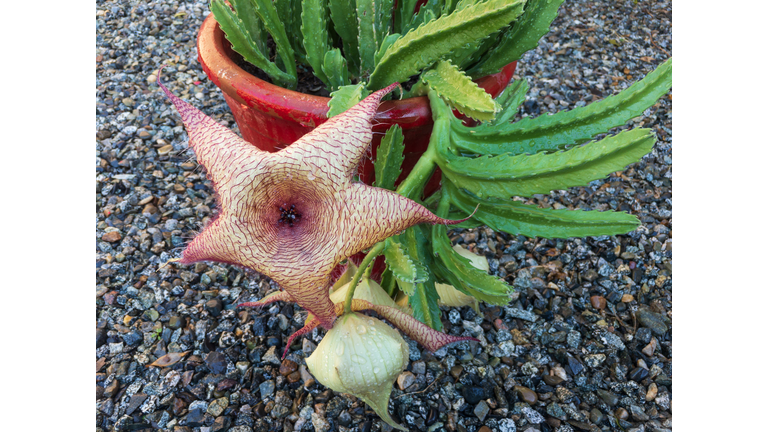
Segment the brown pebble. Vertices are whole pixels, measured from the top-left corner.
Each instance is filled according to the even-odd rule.
[[[482,426],[479,430],[478,428],[478,432],[492,432],[490,428],[486,426]]]
[[[194,372],[193,370],[189,370],[182,373],[181,380],[181,387],[185,387],[190,384],[191,381],[193,376]]]
[[[546,423],[550,426],[555,429],[559,428],[561,426],[561,422],[559,419],[552,417],[547,417],[546,419]]]
[[[603,296],[595,295],[596,296],[591,296],[590,300],[592,305],[595,309],[601,310],[605,308],[607,303],[605,298]]]
[[[657,386],[655,383],[651,383],[648,389],[645,397],[646,401],[650,402],[656,398],[658,390]]]
[[[183,412],[185,408],[186,410],[187,405],[185,401],[177,397],[175,397],[173,402],[172,411],[175,416],[180,416]]]
[[[537,393],[526,387],[520,386],[515,386],[514,389],[517,393],[521,400],[529,404],[530,405],[534,405],[538,400]]]
[[[300,372],[296,371],[294,372],[293,372],[287,376],[287,379],[289,383],[294,383],[299,381],[300,379],[301,381],[301,376]]]
[[[104,294],[103,298],[106,304],[111,305],[113,304],[118,294],[116,291],[111,291],[105,294]]]
[[[236,385],[237,383],[235,380],[226,378],[226,379],[221,380],[217,385],[216,390],[219,391],[225,391],[230,389]]]
[[[316,383],[315,379],[314,378],[309,372],[306,366],[305,365],[301,365],[299,369],[299,372],[301,377],[303,381],[303,384],[306,389],[312,388]]]
[[[455,380],[458,380],[461,375],[463,371],[463,367],[460,365],[455,365],[450,369],[450,373],[452,377],[453,376]]]
[[[558,385],[564,381],[562,378],[556,375],[545,375],[543,378],[546,384],[553,387]]]
[[[288,359],[284,359],[281,364],[279,370],[280,375],[285,376],[287,376],[298,370],[298,365],[294,362]]]
[[[177,183],[178,184],[174,184],[173,188],[175,193],[181,193],[185,192],[186,188],[185,186]]]
[[[520,330],[516,329],[512,329],[510,332],[513,338],[513,341],[515,345],[525,345],[530,343],[528,339]]]
[[[634,296],[630,294],[624,294],[621,299],[621,302],[625,303],[629,303],[633,301],[634,301]]]
[[[266,414],[271,412],[275,405],[275,402],[271,400],[265,404],[263,409],[264,409],[265,414],[263,415],[260,416],[263,417],[266,415]]]
[[[405,390],[412,385],[415,381],[415,377],[412,372],[406,371],[398,376],[397,380],[398,386],[400,390]]]
[[[643,354],[649,357],[653,356],[656,346],[656,339],[652,338],[650,343],[643,348],[642,351]]]
[[[121,235],[119,231],[112,231],[105,233],[101,238],[102,241],[113,243],[121,240]]]
[[[499,318],[498,318],[493,321],[494,327],[498,330],[508,330],[508,326]]]
[[[264,402],[262,401],[257,404],[255,408],[255,412],[258,417],[265,417],[268,413],[265,406]]]
[[[169,153],[173,150],[173,146],[170,144],[168,144],[158,149],[158,154],[161,155],[165,155]]]
[[[150,214],[150,215],[154,214],[158,212],[158,210],[156,206],[150,203],[143,207],[142,214]]]
[[[103,393],[103,397],[108,398],[110,398],[116,394],[119,389],[119,383],[117,379],[114,379],[110,384],[105,387],[105,392]]]
[[[614,415],[617,419],[622,420],[627,420],[629,416],[629,413],[623,408],[619,408],[615,411]]]

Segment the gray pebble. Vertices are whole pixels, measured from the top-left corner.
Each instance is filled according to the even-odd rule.
[[[533,409],[529,407],[522,408],[522,413],[528,421],[533,424],[539,424],[545,421],[544,417],[539,413]]]
[[[644,327],[649,328],[652,332],[658,336],[662,336],[669,330],[662,315],[651,311],[645,308],[640,308],[636,313],[636,317],[639,323]]]
[[[453,308],[449,311],[448,317],[449,315],[449,320],[452,325],[457,325],[461,322],[461,317],[460,313],[457,309]]]
[[[488,405],[485,401],[480,401],[476,406],[473,411],[476,417],[482,422],[490,411],[490,407]]]
[[[267,351],[262,357],[261,361],[269,363],[276,365],[281,365],[281,360],[277,353],[277,346],[271,346]]]
[[[275,380],[267,380],[260,384],[259,388],[262,399],[265,399],[272,396],[275,391]]]
[[[506,419],[502,419],[498,422],[498,426],[499,432],[515,432],[517,431],[516,426],[513,420],[512,419],[504,418]]]
[[[524,310],[518,308],[510,307],[506,307],[504,308],[508,318],[518,318],[527,321],[534,322],[539,318],[535,313]]]
[[[620,350],[624,350],[626,347],[620,337],[606,330],[601,329],[596,334],[601,341],[609,347],[615,349]]]

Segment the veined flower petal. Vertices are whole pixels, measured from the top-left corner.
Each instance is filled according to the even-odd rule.
[[[471,337],[459,337],[446,334],[433,329],[416,319],[412,316],[396,308],[378,305],[362,300],[352,299],[352,311],[372,310],[376,312],[409,336],[412,339],[416,341],[429,350],[433,352],[450,343],[472,340],[473,341],[479,341]]]
[[[416,202],[390,191],[354,182],[353,177],[373,138],[372,121],[382,98],[399,84],[394,84],[373,93],[345,112],[333,117],[289,146],[275,153],[260,151],[189,104],[170,93],[158,76],[157,82],[178,110],[190,137],[190,145],[212,181],[221,210],[218,217],[186,247],[179,262],[185,264],[206,260],[237,264],[267,275],[280,285],[296,303],[314,315],[324,328],[331,329],[336,318],[329,294],[332,273],[339,262],[402,230],[419,223],[459,223],[438,217]]]

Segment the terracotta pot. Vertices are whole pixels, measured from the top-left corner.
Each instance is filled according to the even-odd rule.
[[[282,149],[327,120],[326,116],[329,98],[299,93],[276,86],[247,73],[231,59],[240,57],[233,50],[212,14],[205,19],[198,36],[198,58],[206,74],[222,91],[238,125],[243,138],[261,149],[272,152]],[[399,124],[403,130],[405,147],[403,169],[403,177],[409,171],[427,147],[433,124],[427,96],[402,100],[386,101],[380,105],[375,121],[373,146],[373,156],[384,132],[394,124]],[[516,61],[504,67],[501,72],[480,79],[476,82],[495,98],[507,85],[516,69]],[[371,159],[365,159],[360,169],[360,179],[370,185],[373,180],[373,167]],[[428,195],[439,188],[439,171],[431,179],[426,191]]]

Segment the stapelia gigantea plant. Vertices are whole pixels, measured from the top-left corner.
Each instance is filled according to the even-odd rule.
[[[496,99],[502,108],[496,120],[470,128],[454,117],[449,105],[431,88],[428,93],[435,125],[426,152],[403,182],[392,192],[400,167],[403,144],[399,129],[389,129],[375,162],[377,187],[354,182],[352,178],[370,143],[372,120],[382,97],[397,87],[396,83],[379,90],[277,153],[267,153],[256,148],[170,92],[158,81],[181,115],[199,162],[206,167],[219,199],[220,215],[185,248],[180,263],[208,260],[237,264],[268,275],[284,289],[258,301],[241,305],[259,307],[276,301],[295,302],[309,312],[304,327],[288,339],[284,355],[295,338],[321,325],[329,331],[307,363],[317,380],[334,390],[354,394],[368,403],[387,423],[402,430],[388,415],[387,404],[393,381],[407,364],[407,348],[401,336],[376,318],[359,315],[359,311],[374,311],[430,350],[471,338],[441,334],[438,300],[455,305],[458,298],[506,304],[510,286],[488,274],[481,259],[468,259],[467,252],[450,246],[446,225],[473,227],[484,225],[513,234],[548,237],[604,235],[628,232],[640,223],[627,213],[543,209],[510,199],[586,184],[623,168],[650,151],[656,139],[649,129],[632,129],[596,141],[589,140],[639,115],[671,88],[671,59],[621,93],[579,109],[510,123],[524,98],[525,80],[514,84]],[[368,248],[368,252],[358,269],[352,264],[331,293],[332,273],[342,260]],[[438,165],[443,173],[443,189],[421,201],[425,183]],[[384,254],[388,267],[379,285],[365,274],[374,257]],[[392,301],[398,292],[408,299],[406,306]]]
[[[235,49],[285,87],[296,85],[296,59],[308,65],[334,92],[328,121],[277,154],[260,151],[162,87],[180,113],[198,160],[207,169],[219,199],[220,215],[185,248],[180,261],[184,264],[205,260],[234,263],[268,275],[284,289],[245,306],[262,306],[276,301],[295,302],[309,312],[304,327],[287,340],[285,354],[294,338],[322,325],[329,331],[307,363],[312,373],[325,386],[363,398],[388,424],[401,429],[386,412],[392,382],[407,364],[407,347],[399,334],[375,318],[359,314],[372,310],[430,350],[470,338],[442,334],[439,304],[476,306],[478,300],[494,304],[507,304],[511,287],[488,273],[486,261],[450,244],[446,225],[469,227],[485,226],[515,235],[564,238],[627,233],[640,223],[629,213],[542,209],[512,199],[590,183],[635,162],[652,149],[655,139],[649,129],[628,130],[596,141],[592,139],[640,115],[671,88],[671,60],[619,94],[578,109],[513,122],[528,88],[526,80],[515,82],[493,101],[467,77],[491,74],[535,45],[554,17],[561,0],[429,1],[413,16],[415,0],[406,0],[397,8],[384,1],[230,0],[234,10],[219,0],[214,0],[211,7]],[[372,140],[371,123],[380,101],[403,81],[419,75],[409,94],[428,94],[434,122],[428,148],[409,175],[397,185],[404,146],[401,128],[391,127],[382,139],[374,165],[376,181],[374,187],[354,182],[353,177]],[[332,289],[332,273],[346,258],[368,250],[358,268],[349,261],[347,271]],[[371,261],[383,253],[387,266],[380,283],[369,279]],[[442,172],[442,189],[425,198],[424,185],[438,166]],[[469,128],[452,114],[452,107],[482,123]],[[276,62],[268,61],[265,31],[271,35],[277,50]],[[331,49],[331,40],[342,44]]]

